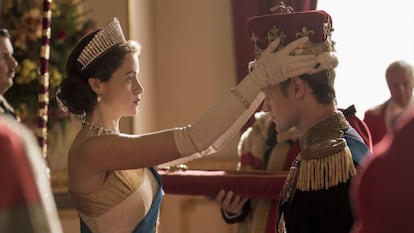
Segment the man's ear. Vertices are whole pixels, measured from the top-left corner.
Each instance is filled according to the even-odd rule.
[[[101,81],[99,79],[95,78],[88,78],[88,82],[91,88],[94,92],[98,94],[101,93]]]
[[[303,97],[305,93],[305,85],[304,80],[298,77],[294,77],[292,78],[291,79],[291,87],[292,85],[294,95],[299,98]]]

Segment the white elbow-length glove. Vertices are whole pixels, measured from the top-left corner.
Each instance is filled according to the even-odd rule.
[[[314,55],[301,55],[291,56],[290,53],[295,49],[308,41],[308,37],[304,37],[289,44],[285,47],[277,52],[273,53],[280,43],[280,39],[277,39],[271,43],[269,45],[256,62],[254,70],[247,75],[240,83],[190,125],[180,128],[174,129],[174,140],[182,157],[192,155],[187,158],[176,161],[178,163],[183,162],[215,152],[221,149],[229,139],[235,135],[252,115],[261,103],[264,97],[261,89],[267,86],[279,83],[288,79],[288,78],[304,74],[312,70],[317,63]]]

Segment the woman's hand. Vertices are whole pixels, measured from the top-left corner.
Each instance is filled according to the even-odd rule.
[[[299,48],[309,41],[309,37],[304,37],[297,39],[278,51],[274,52],[278,47],[280,43],[280,39],[278,36],[274,41],[273,40],[262,53],[255,63],[253,71],[251,72],[253,81],[261,88],[271,85],[274,85],[282,82],[292,77],[299,76],[303,74],[312,72],[317,63],[316,56],[314,55],[290,55],[295,49]]]

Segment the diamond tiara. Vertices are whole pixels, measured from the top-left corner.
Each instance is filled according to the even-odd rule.
[[[85,47],[81,52],[77,60],[82,66],[81,70],[83,71],[84,69],[101,55],[115,45],[126,41],[120,24],[118,18],[112,18],[114,19],[101,29]]]

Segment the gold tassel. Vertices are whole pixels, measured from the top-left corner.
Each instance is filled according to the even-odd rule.
[[[329,188],[345,182],[357,173],[353,162],[351,152],[347,146],[340,151],[326,157],[319,158],[306,160],[302,158],[299,173],[297,185],[297,189],[304,191],[313,191],[327,189]]]

